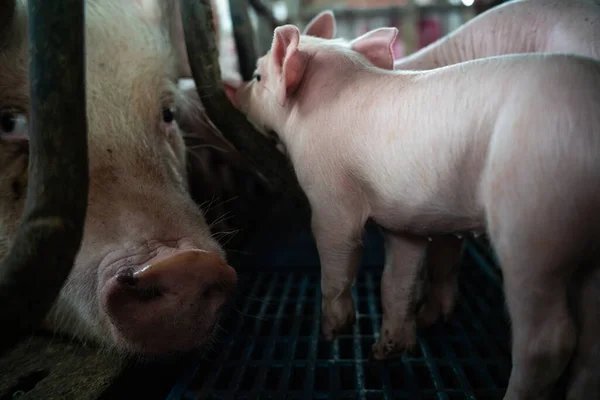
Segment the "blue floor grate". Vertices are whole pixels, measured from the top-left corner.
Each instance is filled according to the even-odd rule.
[[[223,324],[226,334],[225,338],[205,360],[194,362],[173,388],[167,399],[432,399],[442,400],[503,398],[510,371],[509,326],[502,293],[500,275],[486,246],[476,243],[468,246],[461,269],[459,303],[452,319],[418,331],[418,347],[414,354],[406,354],[400,359],[383,363],[368,361],[370,347],[378,337],[381,316],[380,297],[380,270],[363,266],[353,291],[359,317],[352,333],[341,337],[331,344],[320,339],[320,279],[318,269],[306,270],[291,269],[286,272],[240,272],[240,294],[236,309]]]

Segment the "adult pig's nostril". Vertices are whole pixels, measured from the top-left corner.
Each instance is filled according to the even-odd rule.
[[[134,273],[134,269],[129,266],[118,271],[116,275],[116,280],[121,286],[123,288],[127,289],[127,293],[134,294],[140,300],[151,300],[161,296],[161,289],[152,282],[148,282],[145,280],[139,279]]]
[[[132,277],[137,280],[137,286],[157,286],[166,293],[177,294],[177,296],[200,296],[206,299],[223,297],[215,288],[222,288],[222,292],[226,294],[236,285],[237,277],[235,270],[216,254],[211,252],[199,250],[186,250],[171,255],[134,272]]]
[[[177,270],[188,271],[194,268],[202,268],[202,275],[212,275],[215,269],[218,270],[225,267],[229,267],[221,257],[209,252],[200,250],[188,250],[176,254],[155,263],[148,265],[132,274],[136,278],[144,278],[148,279],[160,276],[171,271]]]
[[[129,267],[127,267],[117,272],[116,277],[118,282],[129,286],[135,286],[137,280],[135,276],[134,278],[134,273],[133,268]]]

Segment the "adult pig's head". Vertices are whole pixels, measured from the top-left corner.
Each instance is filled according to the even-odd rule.
[[[306,35],[302,35],[295,25],[287,25],[276,28],[271,48],[265,55],[258,59],[256,70],[251,81],[242,83],[226,82],[226,89],[229,97],[235,106],[242,111],[253,125],[264,134],[275,132],[279,135],[284,134],[287,118],[294,108],[299,98],[308,96],[322,90],[328,90],[331,86],[328,82],[348,80],[348,76],[334,72],[347,60],[366,66],[373,66],[392,71],[394,62],[392,48],[398,32],[397,28],[381,28],[373,30],[349,42],[343,39],[327,39],[335,33],[335,26],[331,27],[320,21],[332,21],[332,15],[326,12],[315,18],[307,28],[305,32],[320,32],[323,37]],[[319,83],[309,84],[317,74]],[[318,102],[318,95],[311,99]]]
[[[141,15],[133,2],[118,0],[88,0],[85,5],[86,77],[90,187],[83,242],[70,276],[46,321],[48,328],[87,340],[95,340],[108,348],[143,356],[164,355],[197,349],[210,340],[218,320],[219,311],[229,298],[236,283],[236,272],[226,263],[224,252],[211,235],[201,211],[192,200],[188,191],[185,148],[178,122],[182,119],[199,120],[184,114],[201,109],[177,84],[180,68],[167,16],[160,25],[154,25]],[[0,257],[6,254],[22,213],[27,184],[29,91],[28,86],[27,19],[25,2],[0,1],[0,19],[9,16],[0,27]]]

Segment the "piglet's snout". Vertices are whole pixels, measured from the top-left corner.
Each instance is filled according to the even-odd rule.
[[[174,253],[138,268],[127,267],[120,270],[105,285],[103,296],[104,306],[114,328],[115,339],[122,340],[125,347],[133,347],[147,354],[188,351],[201,346],[211,333],[212,329],[218,318],[218,311],[232,295],[237,282],[237,275],[234,269],[215,253],[199,250],[187,250]]]

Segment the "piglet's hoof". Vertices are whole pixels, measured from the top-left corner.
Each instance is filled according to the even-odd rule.
[[[390,326],[390,322],[383,322],[382,333],[378,341],[372,346],[371,353],[372,360],[385,360],[398,358],[402,356],[403,352],[414,353],[416,349],[417,341],[414,322],[406,323],[399,326],[392,323],[397,329],[392,329]]]
[[[398,342],[395,342],[391,340],[387,340],[383,342],[381,340],[373,345],[369,355],[369,361],[377,360],[381,361],[386,360],[396,359],[401,357],[405,349],[405,346]]]
[[[418,314],[417,319],[417,327],[422,328],[426,328],[431,326],[435,324],[439,319],[441,312],[441,307],[439,303],[433,299],[425,304],[421,309]]]
[[[321,321],[322,327],[322,331],[324,339],[329,342],[334,340],[341,334],[349,333],[352,327],[356,322],[356,317],[353,309],[352,313],[348,314],[342,318],[335,318],[329,317],[324,314]]]

